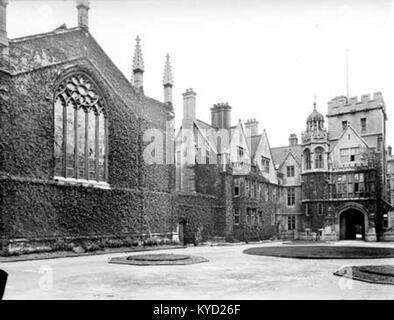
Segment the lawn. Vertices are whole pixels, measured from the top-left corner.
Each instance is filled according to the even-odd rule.
[[[383,248],[340,246],[320,246],[316,245],[294,246],[290,246],[267,247],[250,248],[243,251],[245,254],[280,257],[304,259],[363,259],[386,258],[394,258],[394,248]]]

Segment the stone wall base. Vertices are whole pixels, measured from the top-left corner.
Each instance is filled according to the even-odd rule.
[[[21,255],[25,254],[62,251],[71,251],[76,253],[91,252],[108,248],[157,246],[164,245],[179,244],[178,233],[165,233],[163,234],[150,234],[115,236],[103,236],[69,237],[46,238],[26,239],[16,239],[2,240],[0,244],[0,256],[6,256]]]
[[[392,231],[390,232],[386,232],[383,234],[382,241],[394,241],[394,232]]]

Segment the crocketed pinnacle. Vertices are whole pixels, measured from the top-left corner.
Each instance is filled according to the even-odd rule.
[[[166,55],[166,59],[164,71],[163,80],[163,85],[166,86],[173,86],[173,79],[171,67],[170,61],[170,57],[168,53]]]
[[[140,44],[140,39],[138,35],[137,35],[136,39],[136,43],[134,56],[133,63],[133,71],[134,73],[139,72],[144,72],[144,65],[143,61],[142,52]]]

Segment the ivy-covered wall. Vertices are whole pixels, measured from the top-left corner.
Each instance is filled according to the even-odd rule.
[[[213,196],[195,193],[195,194],[176,193],[175,210],[178,221],[183,223],[185,227],[184,234],[186,244],[187,243],[192,243],[196,241],[205,241],[213,238],[216,234],[214,228],[214,219],[216,203],[216,198]],[[199,237],[202,239],[195,239]]]
[[[146,164],[142,153],[145,147],[144,134],[148,128],[161,130],[165,142],[167,121],[173,121],[174,115],[171,106],[137,93],[89,33],[79,28],[66,31],[62,30],[38,37],[29,37],[10,42],[9,63],[4,72],[0,71],[0,237],[4,240],[23,238],[132,236],[149,235],[171,235],[176,226],[173,207],[173,195],[175,174],[173,165],[164,163],[155,165]],[[53,96],[60,79],[75,72],[85,72],[98,86],[106,103],[108,119],[108,182],[110,190],[73,184],[64,185],[53,180],[54,160],[54,127]]]
[[[117,189],[107,190],[82,186],[62,185],[52,182],[37,181],[24,179],[16,180],[3,177],[0,181],[1,199],[1,235],[8,239],[23,238],[97,236],[141,234],[146,232],[146,225],[143,214],[143,194],[137,190],[129,190]]]

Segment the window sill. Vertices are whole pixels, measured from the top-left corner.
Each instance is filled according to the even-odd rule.
[[[57,183],[65,185],[81,185],[86,187],[90,187],[104,189],[111,189],[110,185],[106,182],[101,182],[93,180],[77,179],[71,178],[67,178],[55,176],[54,179]]]

